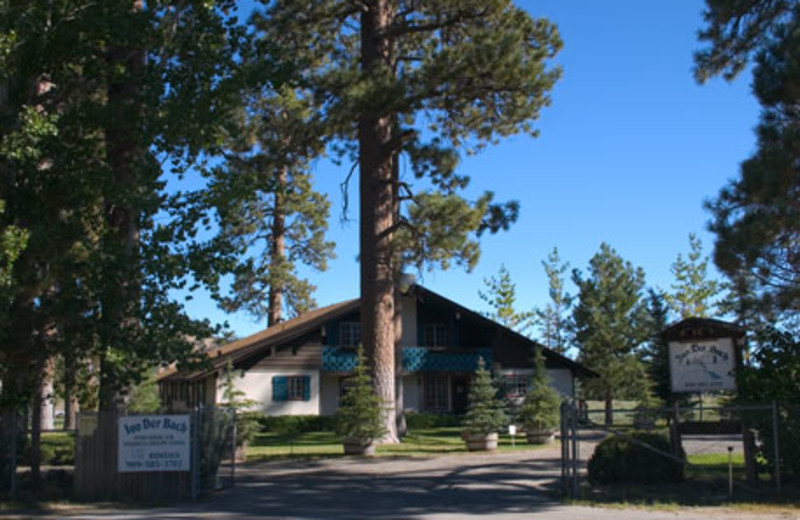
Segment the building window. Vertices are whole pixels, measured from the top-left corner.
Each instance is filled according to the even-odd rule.
[[[446,346],[446,326],[442,323],[429,323],[424,325],[424,346],[433,347],[442,347]]]
[[[448,377],[444,376],[429,376],[424,378],[424,404],[426,410],[437,411],[445,411],[449,410],[449,392]]]
[[[310,376],[273,376],[272,381],[273,401],[310,401]]]
[[[339,324],[340,332],[340,342],[341,346],[350,347],[356,347],[360,345],[361,341],[361,326],[360,322],[342,322]]]
[[[506,374],[504,377],[504,384],[506,391],[506,396],[509,398],[522,398],[528,393],[531,381],[531,375],[527,374]]]

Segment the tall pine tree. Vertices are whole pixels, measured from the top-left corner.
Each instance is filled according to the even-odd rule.
[[[486,316],[517,332],[524,332],[531,324],[532,312],[520,312],[516,310],[516,286],[512,281],[510,273],[505,265],[501,265],[497,277],[484,278],[485,291],[479,291],[479,296],[492,310]]]
[[[470,179],[455,173],[460,150],[480,148],[517,132],[535,133],[531,124],[549,101],[548,93],[560,73],[548,64],[561,45],[556,28],[545,19],[534,19],[507,0],[414,2],[377,0],[355,3],[343,0],[319,0],[303,3],[280,0],[269,5],[262,23],[265,38],[302,66],[303,78],[314,90],[324,111],[329,131],[341,139],[344,148],[357,161],[359,176],[359,219],[362,340],[372,369],[376,392],[385,403],[395,404],[395,342],[397,338],[394,290],[402,260],[424,265],[423,255],[444,266],[452,259],[471,265],[478,259],[474,233],[503,229],[516,217],[517,205],[494,204],[489,193],[470,203],[459,195]],[[406,159],[414,179],[427,178],[432,189],[423,191],[401,176],[401,156]],[[388,441],[396,440],[394,418],[386,416]],[[414,245],[412,255],[402,254]],[[410,240],[397,235],[401,229]]]
[[[711,317],[716,314],[714,308],[717,303],[715,299],[721,291],[721,287],[717,281],[708,277],[708,258],[703,256],[702,241],[692,232],[689,236],[690,251],[685,259],[680,253],[670,268],[676,280],[671,286],[672,292],[664,295],[672,311],[682,318],[697,317],[704,318]]]
[[[324,152],[325,136],[315,131],[314,110],[306,94],[287,85],[270,90],[258,89],[250,95],[231,138],[231,152],[224,166],[217,169],[210,189],[211,205],[218,210],[221,230],[219,240],[238,254],[230,294],[221,298],[222,305],[227,311],[246,310],[257,318],[267,318],[267,325],[271,326],[281,321],[285,310],[292,317],[315,306],[312,294],[314,287],[308,280],[298,275],[297,266],[301,263],[317,270],[325,270],[329,259],[333,257],[333,243],[325,240],[330,204],[327,197],[313,190],[309,163]]]
[[[604,242],[589,263],[588,277],[584,277],[579,270],[573,271],[573,281],[578,288],[577,303],[573,310],[575,342],[579,352],[578,360],[598,373],[600,377],[587,381],[586,389],[590,396],[605,400],[605,422],[610,425],[613,421],[613,399],[640,396],[646,391],[647,379],[639,350],[648,336],[646,307],[641,297],[644,286],[644,272],[621,258],[617,252]]]
[[[542,265],[548,278],[548,292],[550,300],[543,309],[537,309],[536,313],[539,319],[540,335],[545,346],[561,354],[566,354],[569,347],[568,335],[570,327],[569,313],[572,303],[572,296],[566,292],[564,286],[565,276],[569,268],[569,263],[561,261],[557,248],[555,246]]]
[[[716,234],[714,262],[739,290],[749,285],[748,293],[758,295],[771,319],[796,318],[800,309],[800,239],[800,215],[796,206],[798,183],[796,167],[800,154],[800,113],[798,109],[800,73],[796,58],[800,49],[800,4],[795,1],[751,0],[744,2],[733,0],[708,1],[705,13],[706,26],[699,38],[707,45],[696,54],[696,76],[701,83],[719,74],[731,81],[754,59],[752,89],[763,109],[757,130],[757,147],[753,155],[741,164],[739,175],[720,191],[716,198],[706,205],[714,216],[709,229]],[[743,298],[739,298],[740,311],[752,306]]]

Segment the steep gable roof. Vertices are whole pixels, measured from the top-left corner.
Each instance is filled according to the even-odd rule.
[[[327,322],[343,316],[359,309],[360,299],[354,299],[310,311],[292,319],[223,346],[209,350],[208,355],[212,364],[211,369],[182,372],[173,366],[159,374],[158,380],[163,382],[193,380],[203,377],[211,371],[224,368],[229,361],[233,363],[261,353],[278,345],[306,335],[321,327]],[[552,360],[573,370],[576,375],[586,377],[597,377],[597,373],[579,363],[551,350],[535,341],[424,287],[415,284],[408,289],[408,293],[423,301],[427,299],[440,303],[476,320],[490,328],[501,331],[542,350],[546,359]]]
[[[528,343],[533,347],[541,348],[545,358],[555,361],[560,364],[570,367],[577,375],[585,377],[598,377],[599,374],[579,363],[548,348],[534,340],[515,331],[499,323],[430,290],[418,285],[414,285],[410,290],[416,292],[420,297],[435,300],[447,306],[453,307],[463,314],[479,321],[491,328],[500,330],[524,342]]]

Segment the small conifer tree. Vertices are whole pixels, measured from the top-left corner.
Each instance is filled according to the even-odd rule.
[[[383,419],[383,403],[373,390],[371,378],[366,365],[362,346],[358,347],[357,354],[357,361],[351,382],[346,388],[337,413],[336,431],[341,437],[359,440],[366,444],[382,437],[386,432]]]
[[[486,434],[495,433],[507,423],[507,417],[502,403],[497,397],[497,390],[493,382],[490,372],[486,370],[484,361],[481,357],[468,397],[468,408],[463,423],[463,430],[469,434]]]
[[[558,426],[560,417],[560,396],[548,383],[548,378],[545,367],[545,361],[541,349],[537,347],[534,357],[534,368],[529,389],[520,408],[518,417],[526,432],[551,430]]]
[[[259,428],[259,424],[258,419],[263,415],[259,412],[250,410],[259,403],[254,400],[246,398],[246,393],[236,387],[235,382],[237,372],[234,368],[231,361],[229,360],[222,375],[220,386],[222,390],[222,405],[236,410],[236,443],[239,447],[243,446],[253,439]]]

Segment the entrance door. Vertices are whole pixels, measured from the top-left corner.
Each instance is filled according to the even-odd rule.
[[[454,376],[451,378],[452,384],[452,411],[455,413],[463,413],[467,410],[469,385],[469,377],[465,376]]]

